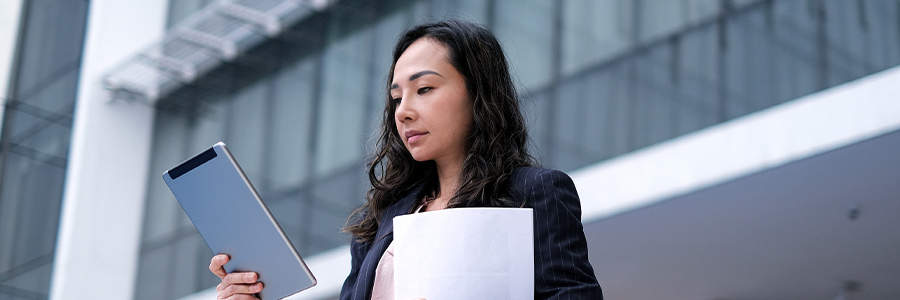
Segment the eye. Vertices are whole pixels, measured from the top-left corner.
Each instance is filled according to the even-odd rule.
[[[417,94],[424,94],[428,92],[434,88],[430,87],[421,87],[423,88],[419,88],[417,92],[419,93]]]
[[[402,100],[401,98],[397,97],[398,98],[393,98],[392,97],[391,102],[394,106],[398,106]]]

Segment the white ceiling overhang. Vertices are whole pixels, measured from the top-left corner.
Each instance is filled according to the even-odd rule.
[[[112,92],[114,98],[149,102],[153,103],[181,87],[192,84],[210,71],[223,64],[232,61],[243,53],[280,34],[286,29],[315,12],[325,10],[333,1],[327,0],[221,0],[208,5],[169,30],[162,39],[128,59],[107,73],[103,79],[103,87]]]

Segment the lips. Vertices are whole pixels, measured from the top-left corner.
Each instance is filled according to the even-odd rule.
[[[429,132],[424,132],[411,130],[404,133],[407,138],[408,143],[410,144],[414,143],[423,137],[425,137],[423,136]]]

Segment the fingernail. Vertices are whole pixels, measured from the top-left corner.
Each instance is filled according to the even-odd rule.
[[[249,281],[256,281],[254,280],[255,274],[250,273],[252,274],[245,274],[244,277],[245,281],[251,282]]]

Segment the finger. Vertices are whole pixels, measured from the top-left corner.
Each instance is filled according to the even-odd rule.
[[[256,283],[258,279],[258,275],[254,272],[235,272],[228,274],[222,278],[222,283],[226,285],[237,284],[249,284]]]
[[[218,254],[213,257],[210,262],[209,269],[211,272],[221,278],[224,278],[227,274],[223,267],[229,260],[228,256],[224,254]]]
[[[225,300],[260,300],[259,298],[251,295],[234,295],[234,296],[227,298],[222,298]]]
[[[263,288],[263,284],[258,282],[253,284],[237,284],[229,285],[225,288],[218,291],[218,297],[221,299],[230,299],[237,296],[244,295],[253,295],[260,292]]]
[[[236,294],[226,297],[221,295],[217,297],[217,299],[226,300],[259,300],[259,298],[254,295],[244,294]]]

